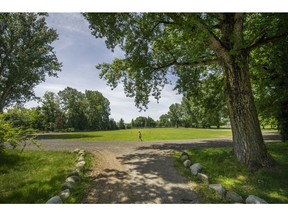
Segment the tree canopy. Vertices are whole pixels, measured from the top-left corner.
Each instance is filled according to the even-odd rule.
[[[58,36],[55,30],[47,27],[45,20],[45,15],[32,13],[1,13],[0,16],[0,112],[3,112],[4,108],[16,103],[20,103],[25,102],[35,97],[33,88],[37,85],[45,80],[45,76],[57,76],[57,72],[60,71],[61,65],[58,61],[54,49],[51,45],[52,42],[56,40]]]
[[[116,59],[111,63],[103,63],[96,66],[101,72],[100,76],[114,89],[120,82],[124,83],[124,89],[127,96],[134,97],[136,106],[146,108],[151,94],[159,101],[164,84],[169,84],[169,75],[174,74],[179,78],[176,87],[180,90],[185,90],[193,91],[194,84],[200,81],[204,75],[220,69],[223,74],[225,97],[232,128],[235,156],[241,162],[253,167],[271,166],[274,162],[268,154],[262,136],[253,97],[249,69],[249,59],[251,52],[266,44],[282,40],[288,35],[287,29],[279,27],[278,23],[285,18],[275,14],[213,13],[127,13],[107,14],[88,13],[84,15],[89,22],[92,33],[96,38],[104,38],[108,48],[112,50],[118,46],[124,51],[125,55],[122,59]]]

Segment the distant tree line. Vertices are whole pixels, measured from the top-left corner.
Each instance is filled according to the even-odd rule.
[[[63,90],[58,92],[58,94],[51,92],[46,92],[41,99],[41,106],[34,108],[27,109],[22,106],[17,106],[7,111],[4,115],[5,120],[11,121],[14,127],[21,127],[25,129],[32,129],[42,131],[58,131],[62,130],[66,131],[83,130],[113,130],[118,129],[117,123],[111,118],[109,118],[110,112],[110,101],[102,95],[99,91],[95,91],[87,90],[83,93],[70,87],[68,87]]]

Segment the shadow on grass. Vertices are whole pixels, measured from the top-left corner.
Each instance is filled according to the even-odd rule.
[[[37,135],[37,139],[39,140],[44,139],[75,139],[90,138],[103,137],[100,135],[95,135],[80,133],[70,133],[72,134],[66,133],[62,133],[56,134],[58,133],[55,133],[51,134],[43,134]]]
[[[61,186],[65,179],[65,175],[62,171],[58,171],[56,175],[47,180],[38,180],[40,181],[32,180],[24,180],[23,178],[23,182],[13,189],[0,192],[3,193],[0,197],[0,203],[13,204],[32,204],[39,203],[37,204],[45,203],[53,196],[57,195],[61,190]]]

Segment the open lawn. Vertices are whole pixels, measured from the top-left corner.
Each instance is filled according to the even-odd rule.
[[[184,128],[154,128],[152,129],[132,129],[109,131],[82,132],[75,132],[52,134],[46,134],[42,137],[46,139],[68,139],[91,140],[97,140],[102,141],[106,140],[108,141],[113,140],[130,141],[134,141],[138,139],[138,131],[141,131],[143,141],[169,140],[187,140],[191,139],[212,138],[219,138],[231,136],[231,129],[206,129]]]
[[[262,169],[254,173],[249,172],[247,168],[237,162],[231,152],[232,148],[207,148],[188,150],[184,150],[187,152],[192,163],[201,163],[204,168],[202,172],[209,176],[210,183],[221,183],[227,190],[231,190],[241,195],[244,200],[250,195],[255,195],[265,200],[269,203],[288,203],[288,187],[287,183],[288,175],[288,147],[287,143],[275,143],[277,144],[268,145],[268,149],[270,153],[277,162],[278,166],[273,168],[269,168]],[[218,197],[212,190],[208,188],[208,185],[200,182],[196,177],[192,176],[190,169],[183,166],[183,162],[179,159],[180,151],[174,155],[176,159],[175,166],[186,176],[192,181],[195,182],[195,189],[199,198],[201,203],[227,203],[230,201]]]
[[[6,203],[10,204],[15,203],[19,204],[22,203],[26,204],[37,203],[45,203],[52,197],[59,194],[61,191],[61,186],[67,177],[67,174],[74,169],[76,156],[75,154],[68,152],[35,151],[30,151],[26,150],[22,153],[16,150],[7,150],[3,153],[0,153],[0,203]],[[76,203],[81,200],[88,182],[88,179],[84,178],[71,192],[71,197],[64,203]],[[91,155],[87,154],[85,157],[87,162],[87,167],[91,162]]]

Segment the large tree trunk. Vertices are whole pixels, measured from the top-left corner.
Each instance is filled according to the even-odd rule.
[[[231,62],[222,64],[225,76],[225,86],[226,98],[231,122],[234,146],[234,153],[238,160],[253,169],[257,169],[263,167],[269,167],[274,165],[274,161],[268,153],[265,145],[263,139],[257,114],[252,91],[249,75],[248,62],[247,58],[248,54],[243,51],[243,52],[238,55],[231,56]]]
[[[253,97],[249,74],[248,59],[249,51],[245,49],[241,49],[245,44],[243,36],[243,28],[244,14],[224,14],[221,29],[222,36],[221,41],[211,38],[212,46],[218,58],[224,74],[225,80],[225,87],[226,99],[231,123],[234,147],[234,153],[238,161],[248,165],[252,169],[257,169],[263,167],[269,167],[274,165],[274,161],[268,153],[264,143]]]

